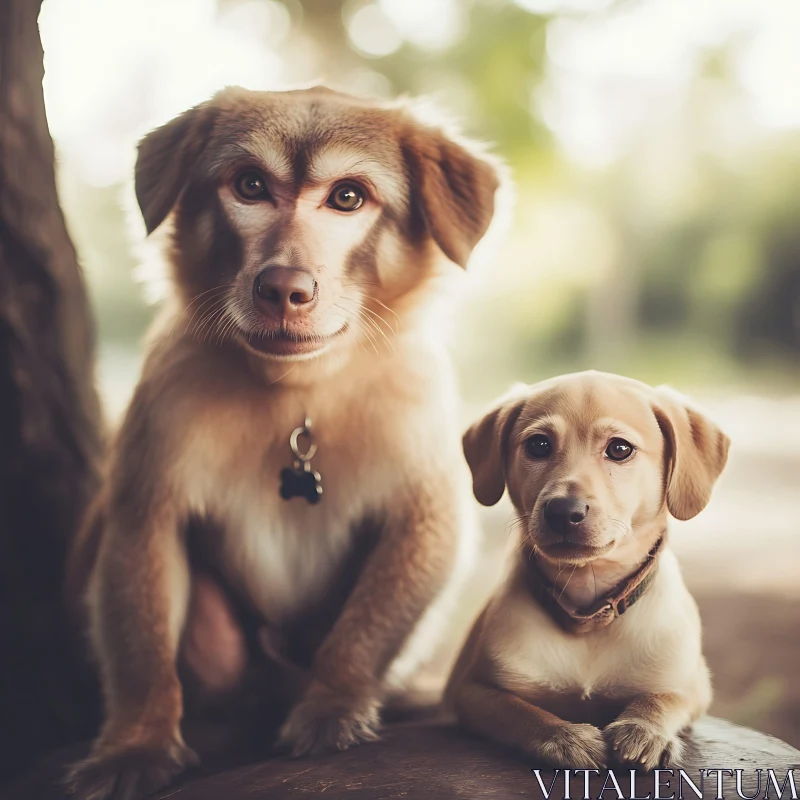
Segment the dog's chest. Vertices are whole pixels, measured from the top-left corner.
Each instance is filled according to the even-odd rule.
[[[684,649],[680,642],[680,630],[661,614],[653,592],[604,630],[584,635],[569,635],[560,630],[543,609],[530,598],[521,594],[509,599],[502,628],[493,639],[492,648],[501,683],[509,688],[528,694],[535,691],[560,692],[578,699],[629,697],[662,684],[667,686],[673,660],[682,658]]]
[[[254,434],[247,440],[215,435],[228,446],[216,445],[213,454],[198,436],[187,469],[186,479],[193,511],[214,521],[219,539],[212,546],[225,576],[265,619],[276,622],[288,619],[329,594],[354,548],[354,537],[367,519],[375,519],[385,507],[400,470],[387,468],[393,460],[361,445],[345,432],[319,432],[319,449],[311,464],[321,475],[323,493],[319,502],[311,505],[304,497],[283,498],[280,493],[281,471],[292,467],[293,455],[288,445],[291,423],[276,428],[286,435],[267,437]]]
[[[438,470],[458,452],[457,433],[443,409],[450,407],[451,392],[445,370],[437,368],[440,360],[424,350],[405,353],[398,347],[398,355],[385,363],[356,367],[331,379],[299,388],[279,388],[222,397],[196,415],[183,441],[178,480],[183,482],[190,513],[212,520],[221,537],[216,548],[228,579],[266,619],[279,622],[303,613],[308,607],[326,602],[341,584],[342,570],[349,572],[356,536],[367,522],[377,536],[381,535],[377,524],[389,512],[403,514],[402,504],[409,502],[424,470]],[[304,497],[281,498],[281,471],[293,467],[291,436],[308,415],[317,449],[309,466],[320,473],[323,493],[318,503],[309,504]],[[300,450],[305,453],[310,442],[300,437]]]
[[[542,687],[553,691],[564,692],[586,699],[595,694],[614,696],[623,688],[629,686],[631,674],[636,668],[630,653],[623,645],[618,648],[599,648],[594,646],[590,636],[571,637],[568,641],[563,638],[557,642],[545,636],[540,636],[532,641],[529,636],[515,648],[505,651],[500,658],[501,671],[510,681],[524,685]]]
[[[335,497],[330,487],[320,503],[312,507],[302,498],[280,499],[274,486],[260,492],[240,490],[241,503],[237,507],[229,506],[225,515],[222,551],[223,568],[229,578],[235,581],[250,601],[266,619],[277,622],[301,610],[328,592],[353,545],[353,536],[359,522],[357,511]]]

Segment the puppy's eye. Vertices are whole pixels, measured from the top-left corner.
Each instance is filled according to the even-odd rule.
[[[620,438],[616,438],[611,440],[606,449],[605,454],[608,458],[614,461],[623,461],[627,459],[634,453],[635,449],[630,443]]]
[[[525,452],[530,458],[539,459],[548,458],[552,450],[552,446],[550,440],[547,436],[540,434],[536,434],[525,440]]]
[[[363,205],[364,199],[364,192],[356,185],[352,183],[342,183],[335,187],[328,198],[326,205],[339,211],[350,212],[357,210]]]
[[[235,190],[244,200],[253,201],[268,199],[269,195],[264,178],[260,173],[254,170],[246,170],[238,175],[234,183]]]

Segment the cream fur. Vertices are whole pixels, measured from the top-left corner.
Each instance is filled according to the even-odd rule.
[[[565,631],[532,595],[527,578],[531,560],[575,607],[590,610],[639,568],[657,540],[666,534],[667,507],[685,508],[685,495],[707,499],[727,457],[728,438],[681,397],[617,376],[588,372],[554,379],[529,387],[518,386],[467,432],[464,442],[477,496],[485,503],[495,503],[507,487],[522,524],[507,576],[475,624],[451,676],[447,696],[465,725],[560,767],[602,766],[612,760],[652,768],[665,761],[679,761],[683,749],[678,734],[708,708],[711,698],[710,675],[701,651],[701,628],[697,606],[683,583],[677,560],[667,544],[661,549],[655,578],[643,596],[607,626],[578,634]],[[552,530],[544,516],[548,500],[570,496],[587,512],[570,530]],[[633,446],[630,457],[616,462],[607,455],[609,444],[620,438]],[[551,444],[548,455],[530,454],[525,442],[545,435]]]

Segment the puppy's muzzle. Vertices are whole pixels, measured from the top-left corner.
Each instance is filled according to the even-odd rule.
[[[553,531],[568,540],[577,538],[581,536],[581,526],[589,512],[589,505],[582,498],[575,496],[550,498],[544,505],[543,514],[548,527]]]
[[[305,269],[285,266],[271,265],[258,274],[254,282],[253,297],[256,309],[265,316],[276,319],[285,320],[298,319],[307,314],[316,306],[319,295],[319,287],[312,273]]]

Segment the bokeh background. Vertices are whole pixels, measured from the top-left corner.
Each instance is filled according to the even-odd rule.
[[[99,333],[99,379],[110,418],[119,415],[138,375],[141,336],[154,311],[135,279],[137,261],[128,221],[135,142],[143,133],[230,83],[257,89],[282,89],[315,82],[384,97],[424,93],[474,137],[490,142],[514,172],[517,205],[506,239],[465,282],[453,343],[466,401],[465,422],[511,383],[589,367],[621,372],[654,383],[668,382],[703,402],[734,439],[731,461],[710,506],[697,520],[673,526],[673,540],[704,617],[706,649],[717,686],[714,712],[800,744],[800,693],[795,671],[800,653],[800,526],[796,512],[800,482],[800,1],[791,0],[113,0],[44,0],[40,23],[45,52],[47,112],[57,149],[61,201],[89,283]],[[509,505],[483,512],[486,556],[464,602],[459,635],[496,579],[509,530]]]

